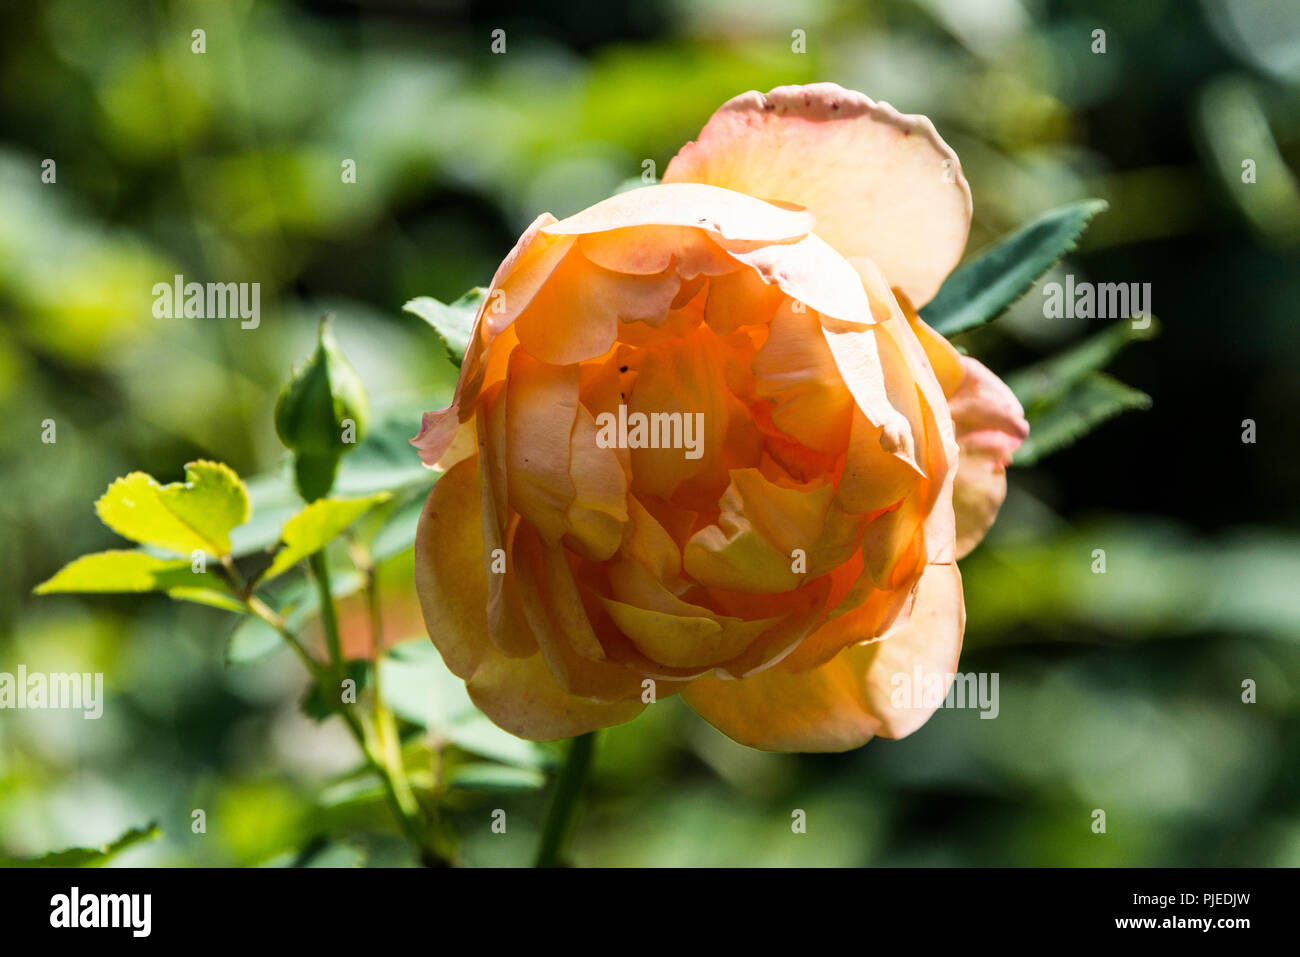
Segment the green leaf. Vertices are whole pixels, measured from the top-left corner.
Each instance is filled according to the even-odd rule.
[[[73,848],[48,854],[38,858],[26,859],[0,857],[0,867],[98,868],[103,866],[118,854],[138,844],[156,839],[162,832],[155,823],[146,828],[132,829],[113,841],[98,848]]]
[[[1126,410],[1150,408],[1150,396],[1099,372],[1093,372],[1075,384],[1057,401],[1042,403],[1027,414],[1031,433],[1015,455],[1014,464],[1029,465],[1049,454],[1069,445],[1104,421]]]
[[[939,333],[949,337],[976,327],[993,319],[1030,289],[1035,281],[1076,244],[1090,220],[1109,205],[1104,200],[1090,199],[1050,211],[994,245],[949,276],[933,299],[921,311],[922,318]]]
[[[248,519],[250,511],[247,489],[234,471],[219,462],[195,461],[185,465],[186,482],[163,486],[145,472],[134,472],[116,480],[96,503],[97,514],[109,528],[132,541],[186,555],[199,550],[218,556],[227,556],[231,553],[230,531]]]
[[[139,593],[155,591],[164,592],[174,598],[242,611],[243,607],[227,588],[222,579],[208,572],[194,572],[189,561],[181,559],[164,559],[138,550],[113,550],[81,556],[66,565],[52,577],[35,588],[34,594],[67,593]]]
[[[418,297],[409,301],[403,306],[403,310],[419,317],[428,323],[442,338],[452,362],[459,367],[469,343],[474,323],[487,291],[484,287],[474,287],[449,305],[430,297]]]
[[[390,498],[392,493],[381,492],[367,497],[349,499],[335,498],[317,500],[309,504],[285,524],[281,534],[283,545],[262,577],[261,582],[269,581],[324,547],[347,528],[350,524],[370,509]]]
[[[1005,380],[1025,408],[1031,412],[1040,405],[1056,401],[1091,373],[1102,370],[1128,343],[1151,340],[1159,333],[1159,323],[1152,317],[1145,328],[1135,328],[1131,320],[1123,320],[1083,340],[1058,354],[1012,373]]]

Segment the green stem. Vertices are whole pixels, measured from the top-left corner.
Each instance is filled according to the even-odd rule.
[[[310,567],[318,588],[320,617],[326,641],[331,669],[337,680],[341,681],[344,674],[344,665],[340,634],[325,552],[321,550],[313,554],[309,560]],[[331,696],[338,694],[338,687],[331,690]]]
[[[421,816],[420,808],[404,779],[398,783],[389,764],[376,753],[375,742],[355,713],[335,694],[326,694],[325,698],[335,712],[342,718],[358,745],[366,762],[382,783],[386,800],[403,833],[418,848],[425,864],[443,865],[453,862],[453,857],[436,834],[431,833]],[[256,596],[249,595],[243,599],[249,611],[272,627],[298,655],[309,672],[319,683],[331,680],[336,671],[324,667],[311,656],[287,627],[282,617]],[[321,606],[328,609],[334,635],[333,648],[338,646],[337,622],[332,596]],[[327,640],[331,628],[326,624]]]
[[[545,823],[535,865],[537,867],[557,867],[566,864],[567,846],[576,828],[578,803],[593,761],[597,733],[593,731],[573,738],[557,782]]]
[[[421,809],[408,780],[401,751],[401,741],[394,715],[387,705],[382,693],[381,667],[383,654],[383,629],[382,606],[373,559],[367,546],[357,538],[348,542],[354,565],[362,575],[364,595],[368,611],[372,650],[372,696],[373,718],[378,753],[393,782],[393,797],[407,817],[421,818]]]

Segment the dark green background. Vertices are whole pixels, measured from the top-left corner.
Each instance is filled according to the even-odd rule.
[[[989,542],[963,564],[970,617],[962,669],[1000,673],[1001,716],[942,710],[913,737],[840,756],[771,756],[730,743],[672,699],[603,738],[576,860],[612,864],[1300,864],[1300,554],[1297,550],[1300,260],[1300,6],[1268,0],[1074,2],[676,2],[515,4],[60,1],[4,4],[0,16],[0,670],[104,670],[111,698],[100,722],[58,712],[0,713],[0,854],[33,855],[71,844],[96,844],[155,819],[165,836],[121,859],[129,863],[262,863],[330,834],[348,839],[337,860],[406,861],[380,816],[341,820],[313,810],[317,790],[352,759],[343,734],[298,715],[301,675],[286,653],[253,666],[223,667],[228,616],[156,599],[31,598],[29,589],[79,553],[118,544],[90,508],[111,479],[136,467],[173,481],[189,458],[218,458],[251,476],[281,463],[270,417],[275,394],[326,309],[380,410],[442,406],[455,376],[432,332],[399,307],[416,294],[450,299],[487,280],[522,228],[542,209],[562,217],[604,197],[653,159],[658,172],[721,102],[747,89],[826,79],[930,116],[961,157],[975,197],[971,251],[1049,208],[1092,195],[1112,203],[1058,273],[1101,282],[1150,282],[1164,334],[1123,353],[1112,371],[1154,398],[1154,408],[1111,422],[1075,446],[1015,475],[1004,514]],[[455,822],[473,864],[520,863],[531,857],[543,794],[459,792]],[[263,323],[152,318],[149,288],[178,271],[193,281],[260,281]],[[1044,319],[1037,288],[976,343],[987,363],[1005,374],[1100,325]],[[415,636],[408,554],[383,568],[394,638]],[[508,835],[489,833],[489,813],[509,809]],[[190,833],[191,809],[207,810],[208,833]],[[794,808],[808,812],[808,834],[790,833]],[[57,160],[57,183],[40,183],[42,159]],[[339,182],[343,159],[357,161],[357,184]],[[1094,548],[1106,549],[1107,574],[1090,573]],[[45,418],[57,421],[58,443],[39,441]],[[206,30],[206,54],[190,52],[192,29]],[[506,55],[489,52],[495,28],[506,30]],[[1257,161],[1257,183],[1240,182],[1244,158]],[[1258,703],[1240,701],[1245,678],[1258,683]],[[1107,811],[1107,834],[1092,833],[1095,808]],[[791,52],[793,29],[806,31],[806,54]],[[1257,443],[1240,440],[1246,418],[1257,422]],[[1092,53],[1094,29],[1106,30],[1106,53]]]

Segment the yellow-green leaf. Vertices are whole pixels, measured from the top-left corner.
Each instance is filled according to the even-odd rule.
[[[134,472],[115,481],[96,503],[97,514],[108,527],[130,540],[181,554],[203,551],[220,557],[231,552],[230,531],[248,520],[250,509],[247,489],[236,473],[224,464],[197,460],[185,466],[186,482],[162,485],[146,473]]]
[[[188,560],[166,559],[135,550],[113,550],[83,556],[71,562],[49,579],[34,588],[36,594],[77,592],[82,593],[139,593],[155,591],[167,593],[170,597],[232,610],[243,610],[237,599],[230,593],[222,579],[206,571],[196,572]]]
[[[221,580],[207,572],[194,572],[189,561],[174,559],[165,559],[137,550],[112,550],[81,556],[66,565],[52,577],[35,588],[37,594],[57,592],[132,592],[165,591],[175,588],[221,587]]]
[[[338,498],[320,499],[309,504],[286,522],[281,534],[282,545],[261,580],[269,581],[321,549],[357,519],[375,506],[389,499],[392,493],[382,492],[370,496],[346,499]]]

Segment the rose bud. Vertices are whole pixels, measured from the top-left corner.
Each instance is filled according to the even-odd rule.
[[[295,476],[298,489],[305,500],[313,501],[328,494],[333,485],[340,458],[363,438],[369,412],[366,393],[359,377],[340,349],[332,331],[330,317],[326,316],[320,321],[316,348],[281,391],[273,414],[276,431],[284,445],[294,452]]]

